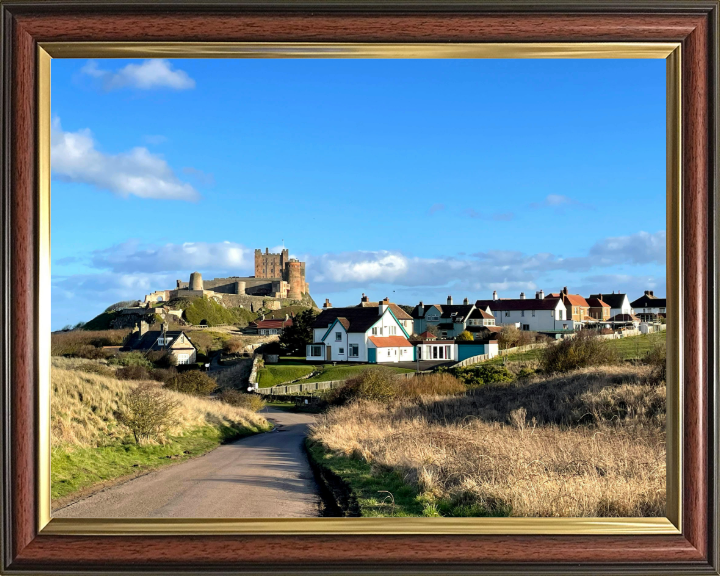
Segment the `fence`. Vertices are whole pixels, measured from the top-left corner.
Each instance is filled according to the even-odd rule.
[[[262,354],[254,354],[252,364],[251,371],[248,380],[250,387],[257,387],[258,379],[257,372],[258,374],[258,363],[262,358]]]
[[[309,393],[317,391],[333,389],[343,385],[348,380],[331,380],[333,381],[314,382],[302,383],[283,385],[279,385],[267,388],[258,388],[256,392],[263,395],[287,395]],[[403,373],[395,375],[401,378],[411,378],[416,376],[415,372]],[[425,371],[418,374],[424,374],[429,373],[429,371]]]

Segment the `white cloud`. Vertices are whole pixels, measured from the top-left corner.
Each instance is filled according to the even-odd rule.
[[[254,267],[254,251],[240,244],[228,241],[216,243],[188,242],[181,244],[167,244],[162,246],[142,245],[134,240],[105,249],[92,252],[91,265],[96,268],[110,270],[115,273],[126,274],[170,272],[183,273],[194,271],[205,273],[211,271],[219,271],[238,276],[251,273]]]
[[[113,155],[99,151],[90,130],[85,129],[74,132],[65,132],[61,126],[60,121],[57,117],[53,122],[51,140],[51,164],[53,175],[65,181],[85,183],[100,189],[108,190],[122,197],[135,196],[142,198],[194,201],[199,200],[199,194],[191,184],[180,181],[168,164],[161,156],[153,154],[143,147],[136,147],[127,152]]]
[[[185,71],[174,69],[171,63],[163,59],[150,59],[138,64],[132,63],[115,72],[101,69],[96,60],[89,60],[81,70],[82,73],[100,80],[105,90],[121,89],[127,87],[145,90],[157,88],[169,88],[177,90],[184,90],[194,88],[196,83]]]
[[[618,260],[628,263],[637,264],[655,263],[664,265],[666,261],[666,231],[651,233],[642,231],[629,236],[611,237],[603,240],[595,244],[590,251],[590,257],[599,259],[604,262],[609,264]]]
[[[593,210],[596,208],[591,205],[583,203],[567,196],[558,194],[548,194],[542,202],[535,202],[530,204],[531,208],[536,209],[546,207],[553,208],[557,214],[563,214],[565,210],[571,208]]]

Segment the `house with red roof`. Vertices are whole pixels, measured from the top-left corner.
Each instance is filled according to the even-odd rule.
[[[293,320],[286,315],[284,319],[263,319],[250,323],[251,329],[256,330],[259,335],[281,335],[285,328],[293,324]]]
[[[567,287],[564,287],[561,292],[548,294],[545,298],[560,298],[566,307],[568,319],[581,324],[593,320],[589,313],[590,309],[590,305],[585,298],[578,294],[570,294]]]

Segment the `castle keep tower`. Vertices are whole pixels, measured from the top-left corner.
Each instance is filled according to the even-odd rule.
[[[305,284],[302,272],[301,264],[298,260],[292,259],[287,264],[287,281],[289,285],[288,294],[288,298],[293,299],[301,299],[304,292]]]
[[[203,282],[201,274],[198,272],[194,272],[190,274],[189,289],[192,290],[203,290]]]

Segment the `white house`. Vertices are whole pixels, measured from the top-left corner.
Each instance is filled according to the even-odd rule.
[[[408,313],[395,303],[390,302],[387,297],[380,302],[376,301],[370,301],[368,297],[363,293],[361,297],[361,301],[358,307],[372,307],[377,308],[382,303],[389,306],[395,317],[403,327],[408,334],[412,334],[414,329],[413,322],[413,318]]]
[[[609,294],[590,294],[591,299],[595,298],[600,299],[611,307],[610,316],[614,317],[618,315],[633,315],[633,309],[628,298],[627,294],[613,292]]]
[[[458,342],[454,340],[425,339],[416,343],[416,359],[427,361],[461,361],[474,356],[486,355],[492,358],[498,354],[498,342],[494,340],[482,342],[470,341],[464,341]]]
[[[568,312],[561,298],[541,298],[537,296],[533,299],[494,299],[490,305],[497,325],[518,324],[521,330],[532,331],[547,331],[574,330],[576,323],[568,317]]]
[[[313,335],[313,343],[307,345],[306,356],[307,361],[338,362],[362,362],[379,363],[407,361],[414,361],[414,348],[408,340],[409,335],[388,304],[381,301],[378,306],[368,307],[359,306],[340,308],[333,308],[327,304],[312,325]]]

